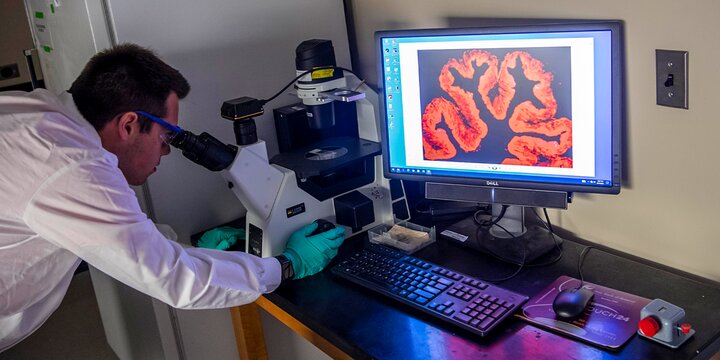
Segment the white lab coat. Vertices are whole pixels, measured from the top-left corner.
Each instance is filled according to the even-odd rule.
[[[279,262],[273,258],[263,259],[243,253],[183,247],[163,236],[141,210],[135,195],[117,166],[117,157],[102,148],[98,133],[79,113],[69,94],[65,93],[58,98],[43,89],[31,93],[19,92],[0,93],[0,351],[14,345],[37,329],[59,305],[66,292],[75,270],[82,259],[112,277],[142,292],[177,308],[194,309],[221,308],[253,302],[260,294],[272,291],[279,285],[281,278]]]

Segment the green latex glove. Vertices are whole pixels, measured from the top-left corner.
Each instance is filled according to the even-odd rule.
[[[245,230],[226,226],[207,230],[197,242],[197,247],[222,250],[226,250],[236,243],[240,239],[245,239]]]
[[[313,236],[308,236],[317,229],[318,224],[313,222],[296,231],[290,236],[283,254],[292,262],[293,269],[295,274],[294,278],[298,279],[318,273],[337,255],[338,249],[344,241],[344,235],[345,229],[341,226]]]

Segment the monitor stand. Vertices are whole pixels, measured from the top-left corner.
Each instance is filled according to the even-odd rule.
[[[485,227],[478,225],[471,216],[447,227],[440,234],[445,238],[464,246],[484,252],[516,264],[529,264],[559,246],[563,240],[557,235],[553,236],[543,225],[536,222],[525,222],[525,207],[519,206],[508,206],[503,217],[496,225]],[[494,220],[501,213],[502,205],[493,204],[492,215]]]

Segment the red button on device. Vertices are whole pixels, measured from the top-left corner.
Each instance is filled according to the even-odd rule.
[[[689,333],[692,327],[691,326],[689,323],[684,323],[686,324],[682,324],[680,327],[683,333],[687,334],[688,333]]]
[[[641,319],[638,324],[639,329],[641,333],[646,336],[651,337],[655,335],[660,329],[660,324],[652,317],[648,316],[648,317]]]

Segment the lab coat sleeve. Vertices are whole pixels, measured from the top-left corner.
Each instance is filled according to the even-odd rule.
[[[177,308],[198,309],[230,307],[252,302],[263,293],[272,291],[279,286],[281,278],[279,262],[273,258],[260,258],[245,253],[183,247],[165,238],[141,210],[134,193],[113,161],[101,158],[73,164],[61,170],[43,184],[29,201],[24,216],[26,223],[44,239],[71,252],[108,275],[144,293]]]

